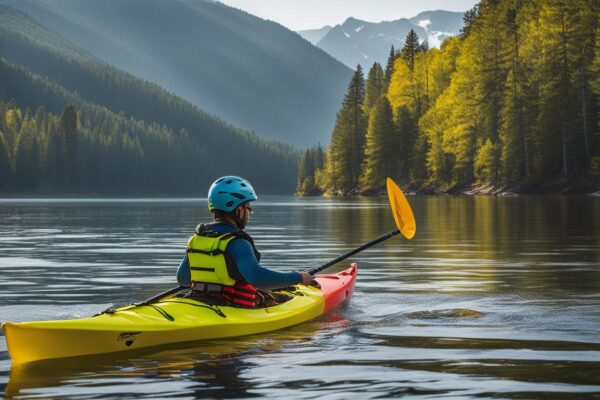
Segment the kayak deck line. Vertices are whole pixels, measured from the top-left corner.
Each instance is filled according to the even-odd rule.
[[[196,304],[188,302],[182,301],[176,301],[168,298],[167,302],[172,303],[186,304],[190,306],[199,307],[209,309],[213,311],[223,318],[227,318],[227,316],[222,312],[218,306],[212,306],[201,304]]]
[[[5,335],[8,351],[13,363],[18,364],[50,359],[118,352],[176,343],[193,342],[202,340],[226,338],[255,334],[281,329],[308,321],[324,314],[350,300],[356,279],[357,265],[353,263],[350,268],[335,274],[317,275],[315,279],[321,287],[298,285],[281,292],[293,297],[288,301],[264,308],[250,309],[226,306],[218,307],[187,298],[177,298],[175,293],[157,299],[151,304],[129,305],[90,317],[81,319],[25,322],[16,323],[6,322],[1,325]]]

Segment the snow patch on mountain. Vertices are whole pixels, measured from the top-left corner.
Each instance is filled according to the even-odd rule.
[[[391,21],[369,22],[351,17],[346,19],[343,23],[328,30],[324,36],[314,44],[345,64],[350,68],[354,69],[358,63],[364,66],[377,61],[384,66],[387,61],[391,46],[398,50],[404,46],[407,35],[412,28],[423,43],[427,41],[430,47],[440,47],[442,43],[447,37],[457,35],[464,24],[463,19],[464,13],[439,10],[423,12],[409,19],[403,18]],[[305,34],[316,32],[322,32],[322,30],[301,32]]]
[[[417,25],[425,29],[425,31],[430,24],[431,26],[431,20],[427,19],[423,20],[420,20]]]
[[[428,29],[432,23],[430,19],[418,20],[417,25],[421,27],[426,31],[427,37],[426,39],[430,47],[434,47],[439,48],[444,40],[448,37],[454,35],[456,33],[431,30]]]

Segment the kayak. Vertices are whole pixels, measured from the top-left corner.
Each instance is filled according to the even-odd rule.
[[[230,306],[219,306],[184,297],[178,297],[176,292],[149,304],[124,306],[89,318],[66,320],[40,321],[15,323],[6,322],[1,325],[5,335],[9,354],[14,364],[50,359],[125,351],[169,344],[249,335],[281,329],[310,320],[326,313],[350,300],[356,278],[357,265],[353,263],[349,269],[333,274],[322,274],[315,277],[320,287],[299,285],[277,291],[292,298],[285,302],[265,308],[249,309]]]

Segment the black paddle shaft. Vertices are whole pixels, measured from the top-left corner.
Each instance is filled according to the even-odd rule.
[[[147,305],[155,302],[169,295],[176,293],[181,290],[185,288],[181,286],[178,286],[156,295],[146,300],[139,302],[133,304],[133,305],[138,306]]]
[[[339,256],[336,258],[318,267],[313,267],[305,271],[312,275],[313,275],[347,258],[368,248],[373,246],[394,236],[401,232],[397,229],[396,229],[373,240],[357,248]]]

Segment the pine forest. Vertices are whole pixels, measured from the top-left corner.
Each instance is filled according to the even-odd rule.
[[[387,65],[373,64],[365,77],[360,64],[356,69],[338,114],[329,146],[324,149],[318,146],[301,154],[297,190],[298,195],[365,195],[382,192],[388,175],[404,186],[446,188],[490,185],[515,187],[563,182],[597,184],[600,180],[600,3],[594,0],[505,0],[483,0],[466,14],[460,36],[448,38],[439,49],[431,48],[411,30],[402,49],[391,49]]]
[[[32,194],[87,195],[187,195],[204,196],[211,182],[217,177],[228,174],[239,174],[251,180],[261,193],[293,193],[297,173],[298,151],[288,145],[263,139],[255,133],[235,127],[205,112],[188,102],[152,84],[105,64],[14,8],[0,5],[0,158],[0,193],[8,195]]]

